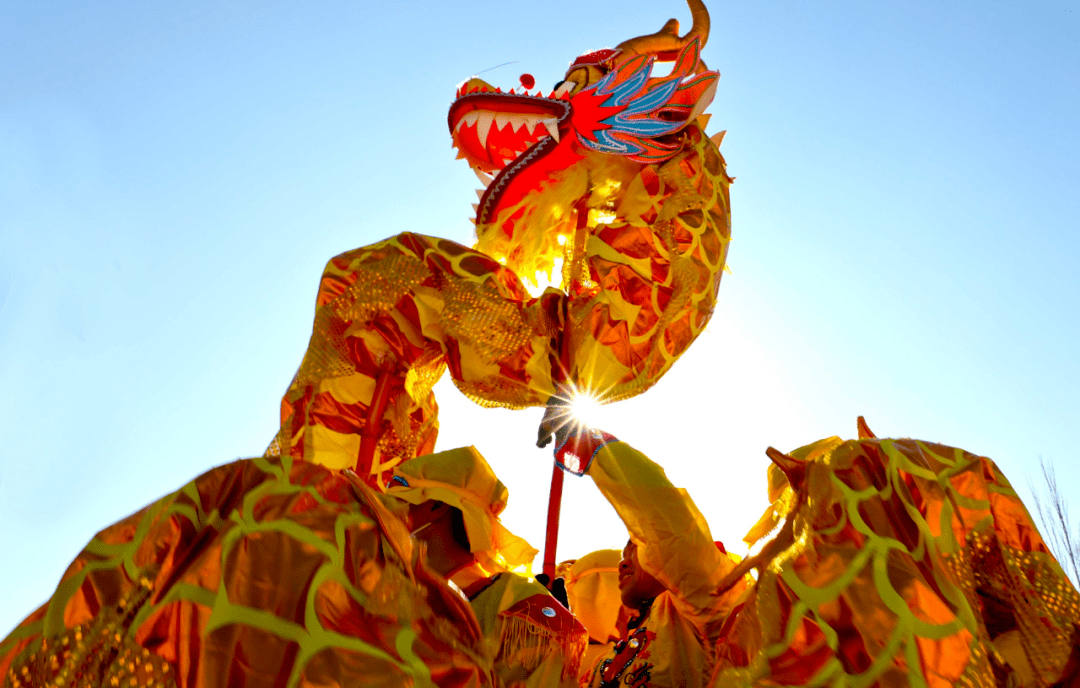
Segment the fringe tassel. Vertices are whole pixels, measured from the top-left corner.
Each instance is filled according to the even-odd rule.
[[[560,635],[520,617],[511,616],[501,618],[500,650],[495,663],[521,664],[528,672],[532,672],[546,659],[554,653],[561,653],[564,657],[562,677],[577,676],[588,641],[587,634],[572,634]]]

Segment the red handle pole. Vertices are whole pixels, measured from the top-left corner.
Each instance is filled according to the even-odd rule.
[[[564,475],[562,469],[555,462],[553,469],[549,498],[546,530],[545,547],[542,572],[548,576],[549,582],[553,582],[555,578],[556,556]],[[576,226],[579,231],[588,226],[588,209],[586,200],[582,200],[576,206]],[[566,357],[564,349],[562,360],[566,361]],[[570,339],[564,338],[564,346]]]
[[[562,469],[555,463],[553,470],[549,499],[546,534],[545,549],[543,564],[543,573],[549,577],[549,581],[554,581],[555,576],[556,554],[558,538],[559,524],[564,475]]]
[[[361,440],[356,467],[357,474],[365,481],[369,481],[374,457],[382,421],[390,395],[392,382],[396,376],[388,371],[383,371],[378,376],[376,384],[365,425],[361,433]]]

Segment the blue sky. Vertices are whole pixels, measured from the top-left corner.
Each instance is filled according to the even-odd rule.
[[[481,70],[491,83],[512,87],[524,71],[549,89],[576,55],[658,29],[671,15],[690,22],[679,1],[500,3],[438,3],[5,3],[0,6],[0,405],[5,429],[0,458],[0,634],[47,597],[67,564],[94,532],[215,465],[261,452],[276,431],[278,402],[306,347],[319,274],[329,257],[404,230],[470,242],[474,176],[452,155],[445,117],[456,84]],[[1073,442],[1080,423],[1078,182],[1080,177],[1080,31],[1072,2],[714,2],[713,29],[703,58],[722,73],[709,131],[729,130],[722,149],[735,176],[730,266],[710,328],[664,380],[646,395],[603,409],[601,424],[655,458],[697,500],[718,537],[735,544],[765,507],[765,446],[788,450],[828,435],[853,436],[858,414],[881,436],[911,436],[958,446],[995,458],[1023,494],[1040,457],[1052,460],[1076,504],[1080,479]],[[551,455],[531,447],[540,411],[483,410],[442,382],[438,388],[443,427],[439,448],[475,443],[512,490],[506,523],[540,547]],[[571,557],[626,541],[618,520],[586,478],[568,485],[560,556]]]

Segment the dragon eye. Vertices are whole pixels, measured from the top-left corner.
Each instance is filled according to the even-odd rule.
[[[561,80],[557,82],[556,82],[552,89],[553,91],[558,89],[560,85],[562,85],[563,84],[565,80]]]

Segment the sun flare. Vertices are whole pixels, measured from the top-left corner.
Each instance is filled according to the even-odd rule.
[[[571,396],[570,410],[571,420],[577,424],[589,428],[596,427],[600,420],[599,416],[602,405],[600,401],[595,397],[587,393],[578,391]]]

